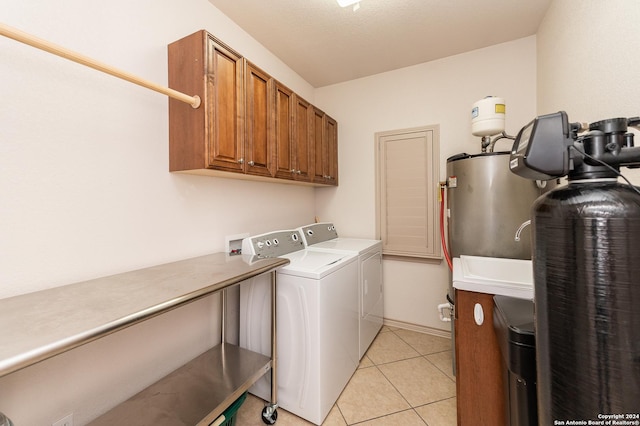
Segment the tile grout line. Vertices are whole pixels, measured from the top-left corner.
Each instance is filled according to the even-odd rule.
[[[411,407],[406,409],[397,411],[371,418],[367,419],[354,423],[347,423],[347,426],[354,426],[362,424],[379,419],[382,419],[389,416],[409,411],[413,411],[421,420],[426,425],[428,426],[427,422],[417,413],[413,407]]]
[[[418,354],[418,356],[411,356],[403,359],[382,363],[375,363],[370,357],[369,359],[382,375],[391,385],[405,401],[409,405],[410,409],[397,411],[393,413],[389,413],[383,416],[375,417],[377,418],[381,418],[409,410],[413,411],[420,420],[427,426],[430,424],[416,411],[416,408],[424,407],[445,401],[456,398],[455,396],[441,399],[417,406],[413,406],[391,380],[384,373],[378,366],[383,365],[387,365],[412,359],[423,358],[438,371],[442,373],[446,378],[455,384],[455,379],[453,379],[444,371],[428,358],[428,356],[452,351],[448,349],[433,352],[426,354],[422,354],[421,351],[409,342],[404,339],[393,330],[388,330]],[[375,419],[369,419],[358,423],[362,423]]]
[[[442,350],[433,352],[428,354],[423,354],[416,348],[404,339],[397,333],[393,329],[388,331],[391,332],[403,342],[406,344],[419,354],[439,371],[443,373],[448,379],[455,383],[456,381],[449,376],[446,371],[444,371],[440,368],[433,362],[427,358],[428,356],[442,353],[451,351],[451,349]],[[407,359],[418,358],[416,357],[412,357],[410,358],[405,358]],[[433,337],[438,337],[437,335]]]
[[[450,378],[446,372],[441,369],[433,362],[426,357],[451,351],[447,349],[431,352],[423,355],[419,350],[404,339],[392,329],[388,329],[377,334],[376,338],[385,333],[391,333],[402,342],[414,351],[417,355],[412,355],[404,358],[386,362],[377,363],[365,353],[364,355],[367,359],[370,365],[362,366],[358,365],[356,370],[364,370],[373,367],[382,375],[387,382],[407,404],[408,408],[394,411],[353,423],[348,423],[338,403],[335,405],[340,415],[347,426],[353,426],[395,415],[399,413],[411,411],[417,416],[424,425],[429,426],[429,423],[417,412],[416,408],[423,407],[451,399],[456,397],[444,398],[414,407],[407,399],[394,383],[384,373],[379,367],[413,359],[423,358],[439,372],[451,381],[456,382]]]
[[[432,365],[439,371],[441,372],[450,380],[451,380],[455,385],[456,381],[453,377],[452,379],[447,372],[442,370],[440,367],[426,357],[429,355],[424,355],[423,357]]]

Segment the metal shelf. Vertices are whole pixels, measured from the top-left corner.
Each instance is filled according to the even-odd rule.
[[[211,349],[113,409],[89,424],[91,426],[133,425],[140,426],[201,426],[208,425],[218,417],[261,376],[268,372],[271,367],[271,359],[263,355],[229,344],[221,344]]]

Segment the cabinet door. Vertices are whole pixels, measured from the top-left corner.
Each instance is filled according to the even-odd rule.
[[[275,84],[275,118],[274,122],[275,134],[275,169],[277,178],[293,179],[294,164],[294,160],[293,156],[295,151],[293,128],[294,107],[293,100],[293,92],[282,84],[276,81]]]
[[[327,183],[338,186],[338,130],[337,121],[325,114],[326,123],[325,130],[327,141],[327,155],[326,168],[328,172],[326,177]]]
[[[458,425],[465,425],[475,424],[480,425],[505,425],[505,404],[504,397],[502,363],[499,345],[493,324],[493,295],[466,291],[456,290],[455,319],[456,380]],[[477,304],[481,306],[484,316],[484,320],[481,325],[477,325],[474,314]]]
[[[313,107],[312,116],[312,144],[314,155],[313,180],[314,183],[326,183],[326,177],[328,173],[326,169],[327,149],[327,141],[325,127],[325,113],[316,107]]]
[[[208,167],[224,170],[243,172],[243,125],[242,121],[243,99],[243,66],[242,57],[209,35],[208,44],[207,66],[206,67],[208,124],[207,129]]]
[[[313,156],[311,128],[312,118],[312,106],[306,101],[298,96],[294,96],[294,144],[295,148],[293,166],[294,179],[302,181],[311,181],[311,170],[313,162]]]
[[[337,132],[337,122],[318,108],[313,107],[312,130],[312,143],[314,156],[313,181],[315,183],[334,185],[338,185]]]
[[[275,175],[274,165],[273,134],[273,79],[253,64],[245,60],[245,75],[246,79],[245,90],[245,117],[246,123],[244,169],[247,174],[266,176],[271,177]]]

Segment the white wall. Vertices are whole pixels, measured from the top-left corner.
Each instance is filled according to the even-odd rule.
[[[440,178],[446,180],[446,158],[461,152],[480,153],[480,139],[471,135],[471,105],[489,94],[504,97],[507,105],[506,132],[513,135],[536,115],[536,37],[526,38],[423,64],[322,88],[316,90],[315,103],[339,121],[340,187],[319,189],[316,196],[317,212],[321,219],[333,220],[338,228],[345,230],[353,237],[375,237],[375,168],[374,136],[376,132],[435,124],[440,124]],[[447,330],[450,326],[439,321],[436,306],[444,301],[449,279],[446,263],[432,263],[384,260],[385,298],[385,318],[410,324]],[[509,149],[510,141],[503,141],[496,144],[496,149]]]
[[[632,117],[640,115],[640,85],[638,81],[640,66],[640,28],[640,6],[636,0],[613,0],[605,2],[574,0],[555,0],[551,5],[538,31],[538,114],[544,114],[564,110],[572,121],[588,122],[617,117]],[[622,168],[622,172],[633,180],[636,185],[640,182],[640,171]],[[640,132],[636,131],[636,145],[640,144]]]
[[[224,236],[244,232],[255,233],[296,226],[313,221],[315,213],[314,189],[308,187],[172,174],[168,173],[168,101],[166,97],[0,36],[0,298],[189,257],[224,250]],[[215,320],[217,309],[215,296],[0,379],[0,409],[19,425],[47,425],[72,411],[79,426],[211,346],[219,338]],[[205,0],[152,0],[92,2],[81,0],[7,0],[0,9],[1,22],[162,85],[167,85],[167,44],[202,28],[210,31],[312,102],[314,89]]]
[[[613,117],[628,117],[640,115],[640,85],[637,80],[640,67],[640,57],[637,53],[640,49],[640,6],[636,0],[611,0],[606,2],[574,0],[557,0],[552,2],[538,31],[538,114],[544,114],[566,109],[570,119],[577,121],[593,121]]]

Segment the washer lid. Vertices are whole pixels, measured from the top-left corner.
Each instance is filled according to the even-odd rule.
[[[361,254],[370,250],[380,250],[382,246],[381,240],[362,239],[354,238],[344,238],[340,237],[335,239],[314,244],[308,247],[308,249],[317,249],[339,251],[350,253]]]
[[[289,259],[291,263],[277,270],[284,274],[301,276],[318,279],[342,267],[346,264],[354,261],[358,258],[353,254],[330,252],[302,250],[279,256]]]

